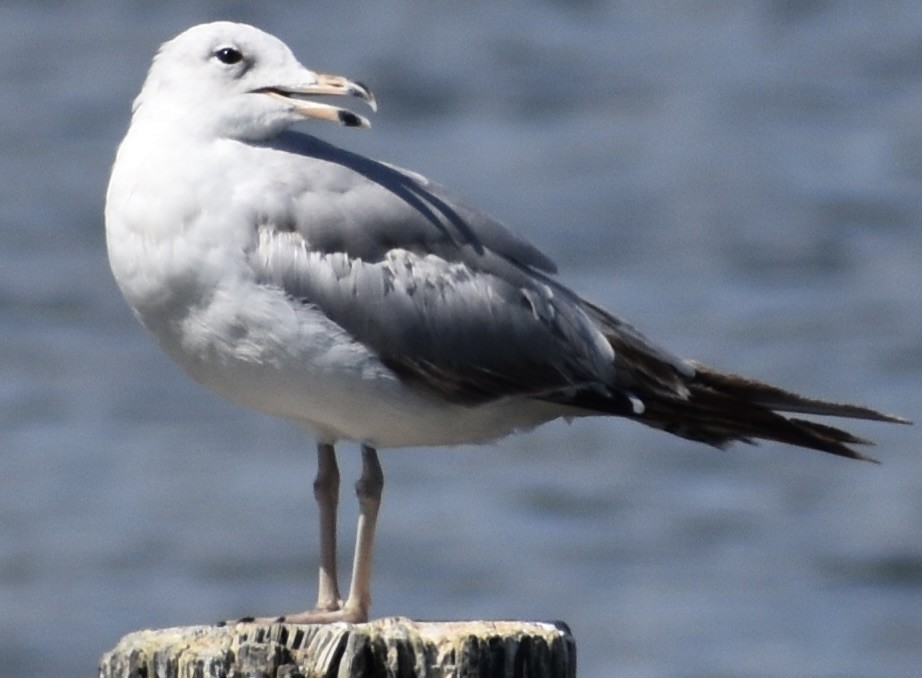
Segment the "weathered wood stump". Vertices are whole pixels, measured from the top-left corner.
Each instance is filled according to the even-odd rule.
[[[388,676],[393,678],[506,677],[574,678],[576,674],[576,646],[565,624],[512,621],[418,622],[403,618],[386,618],[363,624],[334,623],[305,625],[240,623],[227,626],[199,626],[140,631],[128,634],[100,660],[99,678],[291,678]]]

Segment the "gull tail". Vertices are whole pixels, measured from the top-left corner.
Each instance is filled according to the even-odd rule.
[[[861,406],[826,401],[805,397],[768,384],[693,362],[694,375],[685,382],[686,391],[683,398],[656,391],[639,396],[646,409],[636,417],[644,423],[682,437],[721,447],[736,441],[753,444],[759,439],[770,440],[821,451],[848,458],[877,462],[877,460],[854,449],[851,445],[871,445],[872,442],[837,427],[783,414],[791,413],[839,417],[908,424],[909,420]]]
[[[771,440],[849,458],[877,462],[854,449],[852,445],[872,445],[870,441],[833,426],[788,415],[801,414],[869,420],[892,423],[911,424],[910,420],[861,406],[824,401],[799,395],[774,386],[695,362],[681,359],[662,350],[629,325],[595,305],[584,302],[583,309],[596,321],[615,352],[616,392],[607,398],[582,393],[575,404],[628,417],[678,436],[722,448],[734,442],[755,444],[757,440]]]

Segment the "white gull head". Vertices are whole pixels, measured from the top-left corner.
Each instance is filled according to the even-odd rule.
[[[291,125],[307,118],[327,120],[348,126],[369,127],[367,119],[347,109],[308,100],[309,96],[348,95],[362,98],[374,111],[375,99],[366,86],[342,77],[318,73],[302,66],[284,43],[275,37],[252,26],[224,21],[195,26],[162,45],[152,65],[140,94],[135,101],[133,122],[144,121],[154,125],[165,124],[174,132],[183,131],[196,135],[251,140],[269,139]]]

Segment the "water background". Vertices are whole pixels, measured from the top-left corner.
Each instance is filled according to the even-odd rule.
[[[93,676],[98,656],[131,630],[301,610],[314,599],[317,526],[311,491],[315,443],[294,426],[228,405],[188,381],[152,344],[118,295],[105,259],[102,211],[109,166],[156,45],[192,24],[221,17],[251,22],[282,37],[308,66],[361,79],[375,90],[381,107],[368,133],[318,124],[305,128],[355,151],[419,170],[491,212],[555,257],[568,284],[625,317],[674,350],[817,395],[864,402],[920,420],[922,365],[922,4],[794,1],[428,3],[391,0],[377,3],[4,2],[0,14],[0,676]],[[518,618],[567,620],[577,635],[581,676],[909,676],[922,667],[922,462],[918,428],[855,423],[855,430],[876,440],[881,468],[772,445],[718,452],[619,420],[557,424],[488,447],[385,452],[386,487],[376,554],[373,613],[429,619]],[[341,545],[344,570],[351,547],[355,504],[344,490]],[[345,490],[358,472],[356,448],[341,446]]]

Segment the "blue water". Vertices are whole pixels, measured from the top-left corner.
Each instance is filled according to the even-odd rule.
[[[136,324],[110,278],[104,251],[102,206],[109,165],[156,45],[192,24],[219,17],[250,21],[284,38],[307,65],[371,84],[381,104],[369,133],[317,124],[310,129],[335,143],[421,171],[495,214],[556,258],[567,283],[630,320],[675,351],[829,398],[863,401],[919,420],[922,396],[922,6],[915,2],[652,2],[418,3],[394,1],[374,3],[6,2],[0,11],[0,676],[92,676],[98,656],[128,631],[303,609],[313,598],[317,530],[310,486],[314,463],[313,441],[289,424],[238,409],[197,388],[173,367]],[[718,452],[619,420],[557,424],[488,447],[385,452],[386,484],[374,574],[374,614],[434,618],[566,619],[577,635],[581,676],[910,676],[922,667],[922,458],[915,428],[856,423],[855,430],[876,440],[880,467],[769,445]],[[355,504],[343,493],[343,567],[350,549]],[[358,471],[354,447],[340,452],[346,484]]]

